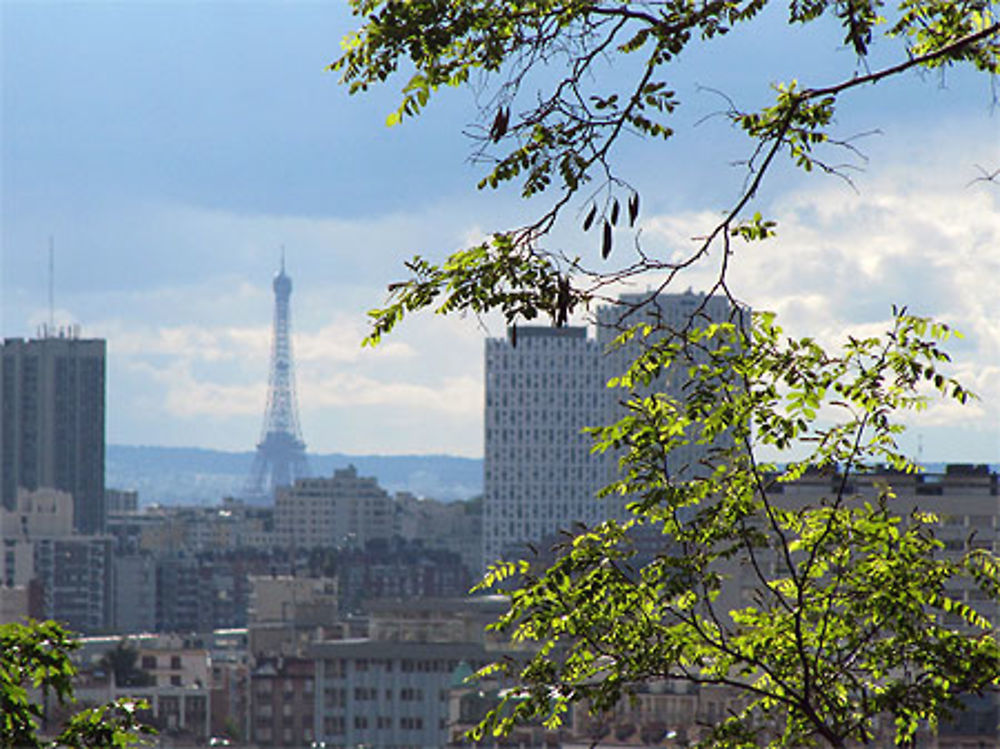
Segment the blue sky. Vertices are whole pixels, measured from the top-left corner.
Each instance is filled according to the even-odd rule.
[[[386,129],[396,86],[351,98],[324,69],[353,21],[341,3],[53,3],[2,1],[2,243],[0,333],[28,337],[47,316],[47,246],[51,235],[56,245],[56,319],[109,339],[109,441],[119,443],[250,449],[258,437],[265,398],[272,278],[283,245],[295,286],[292,299],[301,419],[309,448],[318,451],[482,454],[482,338],[503,333],[496,320],[417,318],[377,350],[360,349],[365,310],[381,303],[386,283],[401,276],[401,260],[417,252],[435,257],[532,215],[513,190],[482,193],[473,189],[479,175],[460,131],[477,117],[472,91],[446,91],[420,119]],[[1000,264],[1000,187],[971,182],[978,166],[1000,167],[1000,126],[989,81],[957,70],[878,85],[853,97],[838,114],[839,133],[878,132],[859,142],[870,160],[856,177],[857,193],[839,180],[778,168],[757,205],[780,221],[778,240],[740,254],[732,277],[738,295],[756,308],[777,310],[792,331],[833,341],[847,331],[880,330],[894,302],[950,322],[967,334],[955,348],[956,370],[983,399],[969,409],[935,406],[915,420],[909,443],[929,460],[1000,461],[1000,316],[996,303]],[[675,143],[657,147],[626,138],[617,155],[623,174],[643,189],[643,241],[649,250],[666,254],[682,251],[738,190],[747,145],[720,117],[698,122],[722,107],[717,88],[747,106],[766,101],[769,83],[797,76],[807,84],[826,84],[855,71],[855,61],[831,28],[821,27],[789,42],[776,13],[752,37],[735,35],[693,53],[670,77],[683,101]],[[592,258],[594,241],[566,224],[550,239],[550,247]],[[700,288],[710,276],[703,267],[680,282]]]

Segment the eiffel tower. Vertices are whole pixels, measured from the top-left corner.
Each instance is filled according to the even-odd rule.
[[[275,487],[290,485],[295,479],[309,476],[304,443],[299,425],[295,392],[294,368],[291,347],[289,302],[292,289],[291,279],[285,272],[284,251],[282,251],[280,270],[273,282],[275,305],[270,363],[268,396],[262,432],[244,493],[247,499],[258,503],[272,500]]]

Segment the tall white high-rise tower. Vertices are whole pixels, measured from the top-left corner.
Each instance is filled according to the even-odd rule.
[[[593,496],[607,481],[604,459],[589,452],[593,440],[581,430],[600,423],[606,396],[600,351],[584,327],[519,327],[504,339],[491,339],[486,342],[485,432],[483,546],[484,567],[504,556],[523,557],[525,542],[536,542],[576,521],[590,524],[604,519],[606,510]]]
[[[632,295],[621,297],[622,304],[598,309],[596,338],[590,338],[585,327],[519,327],[505,338],[486,341],[485,438],[483,528],[483,567],[503,558],[523,558],[526,543],[536,544],[580,523],[590,526],[623,513],[622,498],[596,499],[596,493],[616,478],[618,454],[591,454],[593,440],[584,427],[606,425],[620,417],[624,391],[606,388],[608,380],[621,374],[639,352],[637,341],[616,350],[610,345],[621,329],[638,322],[653,323],[657,330],[648,343],[692,323],[697,327],[730,319],[734,307],[727,300],[690,292],[682,294]],[[670,471],[677,476],[692,475],[708,454],[709,446],[693,444],[672,450]],[[677,398],[683,398],[686,376],[680,367],[659,380],[655,388]]]

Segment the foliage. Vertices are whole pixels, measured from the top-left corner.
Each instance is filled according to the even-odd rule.
[[[115,686],[147,686],[155,684],[155,678],[148,672],[138,667],[139,654],[137,649],[129,645],[127,638],[123,637],[114,648],[106,652],[102,659],[102,665],[113,675]]]
[[[542,718],[557,726],[572,702],[607,711],[652,679],[673,679],[737,689],[743,701],[705,742],[717,747],[839,745],[872,740],[879,716],[891,716],[898,745],[912,744],[919,725],[934,724],[965,696],[1000,685],[1000,648],[987,620],[948,592],[957,579],[981,590],[992,603],[1000,597],[1000,560],[985,549],[945,555],[930,514],[900,510],[890,486],[866,501],[852,494],[851,476],[881,463],[903,473],[916,470],[897,447],[898,413],[924,408],[930,393],[964,403],[972,396],[942,371],[948,328],[897,310],[882,337],[851,338],[834,354],[809,339],[785,339],[771,315],[757,315],[752,325],[730,322],[672,330],[637,324],[621,333],[633,363],[611,384],[622,391],[625,409],[618,422],[593,430],[598,449],[619,456],[620,475],[606,493],[626,498],[631,515],[626,522],[609,522],[573,537],[550,568],[539,571],[519,562],[500,562],[488,572],[482,589],[513,579],[519,585],[498,628],[538,648],[526,666],[504,661],[481,672],[506,676],[518,685],[475,733],[502,735],[517,722]],[[856,60],[838,81],[815,87],[793,80],[775,84],[772,102],[753,112],[730,103],[725,115],[748,139],[747,175],[738,196],[680,260],[644,251],[638,234],[641,195],[614,170],[613,149],[624,133],[638,134],[653,145],[673,137],[679,98],[668,82],[688,51],[726,34],[753,34],[769,0],[622,0],[408,0],[350,0],[360,25],[331,66],[354,93],[403,75],[402,98],[388,125],[419,114],[441,86],[474,86],[483,106],[475,158],[488,165],[480,189],[516,182],[525,198],[549,195],[541,214],[524,226],[499,228],[485,243],[453,253],[440,265],[418,256],[406,264],[411,277],[390,285],[388,303],[371,312],[370,345],[414,311],[502,313],[509,324],[546,315],[557,325],[622,281],[654,278],[650,300],[688,267],[714,257],[719,275],[711,292],[729,296],[725,273],[736,242],[760,242],[775,234],[775,222],[751,208],[767,174],[779,157],[804,170],[844,176],[829,155],[854,146],[835,132],[838,104],[850,92],[903,74],[963,65],[993,76],[1000,71],[1000,26],[996,2],[984,0],[790,0],[785,33],[792,36],[808,25],[836,26]],[[582,229],[596,234],[603,264],[597,268],[546,252],[543,239],[574,201],[583,214]],[[781,487],[810,470],[835,472],[840,487],[813,507],[783,503]],[[663,552],[640,564],[629,539],[637,532],[661,534]],[[760,448],[805,449],[806,457],[782,467],[757,462]],[[617,230],[635,229],[636,259],[611,265]],[[672,465],[677,447],[703,444],[709,457],[684,473]],[[659,391],[665,377],[685,380],[682,401]],[[733,601],[735,581],[748,574],[753,595]],[[942,624],[944,614],[964,620],[961,632]]]
[[[899,311],[886,336],[850,340],[835,357],[809,339],[784,340],[770,315],[758,315],[749,340],[735,323],[714,324],[679,337],[649,340],[657,331],[635,327],[622,337],[645,338],[646,348],[616,385],[629,392],[625,415],[615,424],[594,430],[599,449],[620,452],[621,476],[606,491],[631,498],[629,522],[608,522],[574,538],[550,569],[534,575],[527,564],[495,566],[480,587],[488,588],[517,569],[527,577],[497,627],[517,640],[537,642],[537,653],[526,667],[500,662],[484,673],[502,672],[522,685],[478,729],[505,732],[516,722],[542,716],[555,726],[568,703],[584,700],[596,712],[608,710],[649,680],[668,679],[731,687],[743,694],[742,707],[715,728],[708,742],[713,746],[756,746],[769,729],[773,746],[805,746],[820,738],[831,747],[872,740],[878,715],[894,719],[896,743],[907,746],[919,726],[956,707],[960,696],[1000,685],[1000,648],[987,619],[948,592],[949,585],[962,578],[997,601],[1000,559],[986,550],[971,551],[958,558],[944,555],[934,534],[935,516],[917,512],[900,518],[889,486],[873,502],[851,495],[848,475],[884,463],[904,473],[916,470],[897,448],[892,413],[925,406],[923,386],[964,402],[970,394],[938,370],[947,357],[938,345],[949,329]],[[807,470],[841,470],[840,489],[813,506],[799,507],[782,501],[781,487]],[[671,450],[693,440],[712,447],[702,473],[686,480],[673,480],[663,468]],[[635,570],[627,534],[640,525],[663,534],[665,552]],[[809,456],[784,468],[754,462],[762,445],[812,444]],[[648,389],[671,366],[689,370],[689,395],[683,402]],[[742,572],[752,576],[753,602],[731,603]],[[945,612],[962,616],[962,632],[940,624]]]
[[[67,631],[55,622],[46,622],[11,623],[0,625],[0,746],[33,748],[52,747],[92,748],[127,747],[140,743],[140,736],[152,731],[137,720],[136,712],[148,706],[141,700],[123,699],[102,706],[82,710],[73,715],[54,739],[47,740],[39,736],[40,726],[45,717],[43,706],[35,702],[30,690],[41,690],[47,699],[51,696],[61,704],[74,701],[73,678],[76,672],[69,655],[79,646]]]
[[[563,262],[542,250],[540,240],[574,197],[589,205],[582,227],[598,233],[602,257],[608,259],[618,224],[636,225],[641,196],[613,170],[613,148],[625,132],[660,141],[672,138],[680,100],[668,83],[690,49],[729,34],[754,34],[769,0],[734,0],[623,2],[616,0],[480,0],[444,2],[433,0],[350,0],[362,27],[344,40],[342,55],[330,66],[355,93],[402,74],[402,100],[388,124],[418,115],[441,86],[475,86],[486,120],[473,133],[480,143],[477,158],[489,166],[480,188],[517,182],[524,197],[556,192],[544,213],[526,226],[497,229],[492,242],[457,252],[439,266],[417,256],[408,265],[412,278],[392,285],[390,304],[372,312],[372,343],[398,323],[405,313],[433,305],[443,294],[439,312],[501,308],[510,320],[546,312],[558,323],[573,305],[598,293],[608,281],[607,269],[587,270],[576,259]],[[749,138],[748,175],[741,194],[684,260],[668,260],[640,251],[638,260],[614,271],[614,280],[655,271],[665,275],[664,286],[682,269],[704,258],[719,243],[719,286],[722,290],[731,238],[762,239],[774,231],[770,220],[744,214],[775,159],[784,154],[800,169],[842,174],[829,154],[855,146],[834,131],[838,101],[852,91],[912,71],[965,65],[994,76],[1000,69],[1000,22],[995,1],[983,0],[791,0],[787,12],[787,35],[799,34],[807,26],[838,27],[856,59],[840,80],[823,86],[806,86],[796,80],[775,84],[773,103],[757,111],[744,111],[731,102],[725,116]],[[873,59],[897,59],[895,63],[873,69]],[[573,287],[560,266],[576,272]]]

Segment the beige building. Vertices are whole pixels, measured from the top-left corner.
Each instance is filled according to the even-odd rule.
[[[407,541],[419,541],[425,549],[449,551],[457,553],[468,570],[478,572],[482,553],[482,514],[473,507],[471,502],[443,502],[432,499],[420,499],[408,493],[397,493],[395,499],[395,535]]]
[[[277,544],[286,548],[362,548],[370,539],[390,539],[393,534],[394,510],[392,499],[371,477],[359,477],[355,468],[350,466],[335,471],[332,477],[303,479],[296,480],[293,486],[278,488],[275,501],[275,535]]]
[[[40,539],[67,538],[73,534],[73,499],[69,493],[49,488],[31,491],[21,488],[16,492],[16,501],[13,507],[0,506],[0,536],[3,542],[3,553],[0,557],[0,583],[6,587],[25,586],[36,576],[34,558],[34,541]]]
[[[287,575],[270,576],[251,576],[250,581],[251,588],[248,620],[251,625],[276,622],[289,623],[294,622],[309,626],[313,626],[332,623],[337,617],[337,580],[329,577],[295,577]]]
[[[248,614],[249,650],[256,656],[301,654],[311,641],[328,629],[335,629],[338,617],[338,595],[337,580],[329,577],[297,577],[283,575],[279,576],[251,576]]]
[[[103,656],[121,643],[119,636],[83,638],[74,659],[81,671],[75,695],[83,704],[100,704],[122,697],[145,699],[150,705],[149,711],[141,717],[158,729],[160,746],[205,746],[211,734],[213,675],[211,652],[199,642],[173,634],[140,635],[125,641],[126,646],[137,651],[136,667],[148,675],[148,683],[132,686],[118,684],[102,661]]]
[[[896,497],[889,500],[889,508],[894,514],[905,517],[915,510],[936,515],[938,519],[935,535],[943,544],[942,554],[955,558],[974,548],[1000,551],[1000,476],[985,465],[954,464],[946,466],[945,472],[909,474],[886,470],[851,475],[845,487],[845,495],[874,501],[887,485]],[[772,486],[771,491],[775,503],[787,508],[817,507],[821,500],[835,497],[842,480],[841,475],[827,472],[809,471],[797,481]],[[1000,606],[966,580],[952,585],[952,591],[958,600],[966,602],[996,626],[1000,625]],[[756,577],[749,568],[741,572],[741,586],[745,589],[755,584]],[[944,621],[947,626],[963,627],[965,622],[956,614],[947,614]],[[777,559],[767,559],[771,573],[776,574],[780,571]],[[750,592],[743,594],[745,601]]]

